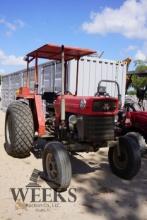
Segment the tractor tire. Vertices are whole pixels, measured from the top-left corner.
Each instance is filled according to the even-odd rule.
[[[143,151],[147,148],[146,143],[144,138],[140,133],[136,132],[129,132],[125,135],[131,137],[132,138],[139,144],[141,152],[142,151]]]
[[[50,187],[54,189],[55,191],[60,192],[66,191],[70,184],[72,173],[71,164],[70,159],[68,153],[65,149],[63,145],[59,142],[51,142],[46,144],[43,154],[42,163],[43,161],[43,168],[45,179],[48,183]]]
[[[25,103],[18,101],[16,101],[9,105],[6,113],[5,124],[5,142],[4,146],[7,153],[11,156],[17,158],[24,158],[30,156],[30,152],[32,147],[33,147],[34,135],[34,126],[32,113],[30,107]]]
[[[119,144],[120,156],[118,156],[118,153],[117,144],[114,144],[114,146],[109,148],[108,155],[109,164],[111,169],[114,174],[123,179],[129,180],[133,178],[139,172],[141,165],[141,158],[140,147],[134,139],[128,136],[123,136],[119,138]]]

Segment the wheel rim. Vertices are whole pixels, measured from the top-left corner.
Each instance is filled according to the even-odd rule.
[[[50,180],[56,181],[58,176],[57,167],[55,159],[52,153],[48,153],[46,157],[46,168],[49,179]]]
[[[11,123],[10,116],[8,116],[6,122],[6,140],[10,146],[11,143],[11,137],[10,133],[11,127]]]
[[[113,161],[117,169],[122,170],[123,170],[127,167],[128,161],[128,157],[127,152],[125,148],[122,148],[120,154],[122,155],[118,156],[117,148],[115,148],[113,155]]]

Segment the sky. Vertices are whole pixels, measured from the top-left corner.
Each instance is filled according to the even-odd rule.
[[[23,57],[29,52],[47,43],[62,44],[93,49],[99,52],[104,51],[103,57],[104,59],[121,60],[131,56],[132,60],[138,59],[145,60],[147,59],[147,0],[73,0],[75,1],[65,0],[60,1],[54,0],[0,0],[0,73],[10,73],[25,68],[26,64],[23,60]]]

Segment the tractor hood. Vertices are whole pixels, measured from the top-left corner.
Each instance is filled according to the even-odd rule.
[[[65,112],[80,115],[102,115],[109,116],[116,115],[118,112],[118,99],[116,98],[107,97],[101,96],[103,97],[85,96],[80,96],[66,95],[64,96],[65,102]],[[60,104],[61,106],[61,96],[58,96],[55,102],[54,103],[56,114],[60,114],[61,109]]]

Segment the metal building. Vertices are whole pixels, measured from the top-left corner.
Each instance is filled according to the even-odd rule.
[[[78,90],[77,94],[84,96],[84,95],[89,96],[96,94],[98,82],[103,79],[112,80],[116,80],[119,84],[122,97],[122,103],[124,103],[125,95],[126,78],[127,64],[123,62],[114,61],[102,59],[95,57],[86,56],[88,57],[81,58],[79,64],[78,86]],[[58,62],[50,62],[43,64],[39,65],[39,93],[41,94],[48,91],[61,91],[61,64]],[[16,90],[21,86],[25,85],[26,81],[26,69],[17,72],[2,76],[2,86],[1,90],[2,102],[2,109],[5,110],[11,102],[15,100]],[[76,61],[73,60],[68,62],[67,70],[68,74],[67,90],[74,94],[76,86]],[[117,90],[113,84],[107,83],[103,83],[107,91],[111,96],[117,96]],[[29,80],[30,88],[33,89],[34,87],[34,66],[29,71]]]

